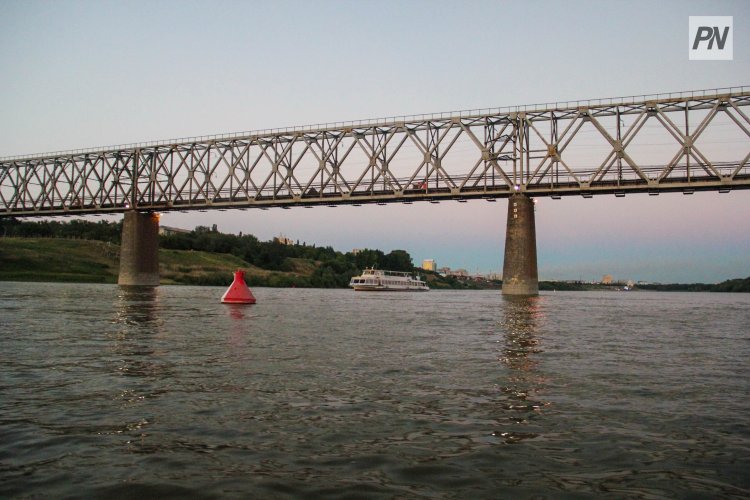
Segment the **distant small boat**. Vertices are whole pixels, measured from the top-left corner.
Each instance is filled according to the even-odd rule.
[[[430,291],[426,283],[418,277],[414,277],[411,273],[371,269],[365,269],[362,274],[351,278],[349,286],[356,291]]]

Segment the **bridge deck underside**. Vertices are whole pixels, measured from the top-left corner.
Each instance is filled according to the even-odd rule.
[[[392,203],[507,197],[518,191],[531,196],[562,196],[681,191],[687,193],[703,190],[729,191],[750,188],[750,120],[747,113],[750,92],[586,106],[438,117],[409,121],[394,121],[356,126],[278,132],[273,134],[240,136],[197,142],[169,143],[140,147],[0,160],[0,216],[18,216],[121,212],[132,209],[157,211],[306,206],[370,203]]]

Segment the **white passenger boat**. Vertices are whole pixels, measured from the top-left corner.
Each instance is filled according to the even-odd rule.
[[[353,277],[348,285],[356,291],[428,291],[429,289],[426,283],[417,277],[413,277],[411,273],[371,269],[365,269],[361,275]]]

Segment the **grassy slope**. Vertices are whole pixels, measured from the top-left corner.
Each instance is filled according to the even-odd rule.
[[[119,246],[98,241],[33,238],[0,238],[0,280],[13,281],[44,281],[116,283],[117,279]]]
[[[6,238],[0,238],[0,281],[78,282],[117,283],[119,246],[91,240],[77,240],[46,238]],[[291,270],[287,272],[271,271],[253,266],[233,255],[193,251],[160,249],[159,254],[161,284],[184,284],[225,286],[231,283],[233,271],[239,268],[246,270],[246,279],[251,286],[310,286],[310,278],[321,263],[305,259],[290,258]],[[432,288],[475,288],[473,284],[453,281],[430,274],[427,278]]]
[[[82,282],[116,283],[119,265],[119,246],[97,241],[38,238],[0,238],[0,281]],[[159,250],[161,283],[165,284],[182,283],[231,284],[232,272],[239,268],[246,270],[248,276],[267,276],[279,274],[298,275],[314,271],[314,263],[294,263],[295,273],[278,273],[257,268],[232,255],[191,251]]]
[[[293,271],[289,272],[270,271],[256,267],[233,255],[207,252],[159,249],[161,284],[228,285],[231,281],[233,272],[237,269],[244,269],[248,283],[258,282],[265,284],[281,283],[285,279],[293,283],[295,277],[303,276],[309,277],[316,268],[315,263],[301,259],[291,259]]]

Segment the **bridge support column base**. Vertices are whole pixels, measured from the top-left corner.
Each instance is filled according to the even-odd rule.
[[[120,263],[118,281],[118,285],[151,286],[159,286],[158,249],[159,219],[155,213],[142,213],[132,210],[124,213],[120,252]]]
[[[509,198],[504,260],[502,295],[538,295],[538,278],[535,227],[534,202],[524,194],[516,193]]]

